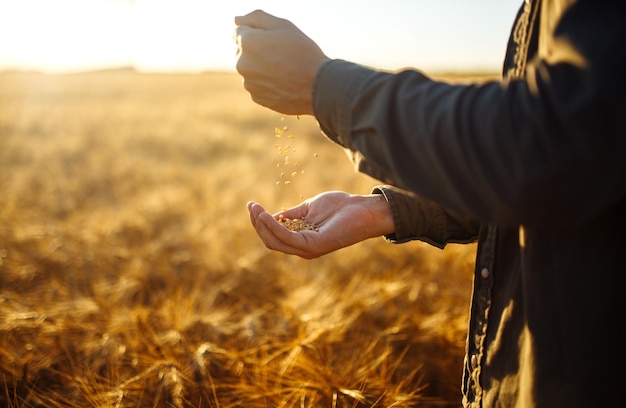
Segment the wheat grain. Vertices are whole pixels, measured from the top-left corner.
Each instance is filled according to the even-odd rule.
[[[307,221],[303,218],[292,219],[284,217],[281,215],[278,220],[281,224],[290,230],[296,232],[307,230],[312,231],[318,231],[319,227],[315,224]]]

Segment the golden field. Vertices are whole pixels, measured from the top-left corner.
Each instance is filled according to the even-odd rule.
[[[251,228],[245,205],[250,199],[274,211],[326,190],[368,193],[377,181],[355,173],[343,150],[322,136],[314,119],[282,116],[253,104],[234,73],[179,74],[142,74],[127,70],[62,75],[0,73],[0,407],[356,407],[459,406],[460,382],[475,246],[452,245],[441,251],[419,242],[393,246],[380,237],[311,261],[268,251]],[[304,170],[287,185],[274,183],[280,180],[274,128],[288,126],[294,137],[292,159]]]

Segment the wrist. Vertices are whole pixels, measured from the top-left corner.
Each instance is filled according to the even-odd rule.
[[[320,71],[322,67],[327,62],[331,60],[323,54],[319,59],[309,65],[310,69],[307,77],[310,78],[306,87],[308,90],[308,97],[306,101],[304,114],[315,116],[315,109],[314,107],[315,103],[314,99],[316,92],[315,93],[316,82]]]
[[[374,193],[367,196],[371,203],[370,207],[373,219],[378,228],[378,235],[383,236],[392,235],[395,231],[395,225],[391,208],[385,196],[381,194]]]

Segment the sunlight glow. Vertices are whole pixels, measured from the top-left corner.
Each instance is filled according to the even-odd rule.
[[[435,2],[420,0],[388,0],[384,2],[369,0],[320,1],[304,3],[282,0],[245,0],[216,2],[204,0],[0,0],[0,69],[33,69],[56,72],[81,70],[120,66],[131,66],[148,71],[200,71],[214,69],[233,70],[235,61],[235,49],[232,39],[233,17],[259,8],[291,20],[316,41],[330,57],[347,59],[382,68],[417,66],[427,69],[498,69],[503,55],[507,37],[519,0],[485,0],[471,3],[459,0]]]
[[[82,70],[111,66],[134,66],[139,69],[163,71],[172,70],[192,71],[205,69],[218,65],[233,65],[235,52],[232,40],[233,12],[204,2],[155,0],[138,2],[95,0],[20,0],[0,3],[0,67],[14,67],[52,71]],[[230,60],[225,60],[226,51],[230,56]]]
[[[8,66],[13,64],[26,68],[37,68],[48,70],[82,69],[104,65],[129,64],[131,49],[125,37],[129,23],[128,12],[129,5],[120,3],[90,2],[75,0],[44,1],[22,0],[2,3],[0,10],[0,55]]]

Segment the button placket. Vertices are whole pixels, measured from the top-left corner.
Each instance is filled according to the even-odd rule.
[[[484,350],[488,324],[488,317],[491,304],[491,291],[494,283],[493,270],[495,259],[495,248],[498,230],[495,225],[484,225],[481,229],[479,244],[479,254],[474,275],[474,283],[471,308],[464,377],[463,391],[465,398],[475,404],[480,404],[483,392],[480,379],[483,369],[481,365],[484,357]]]

